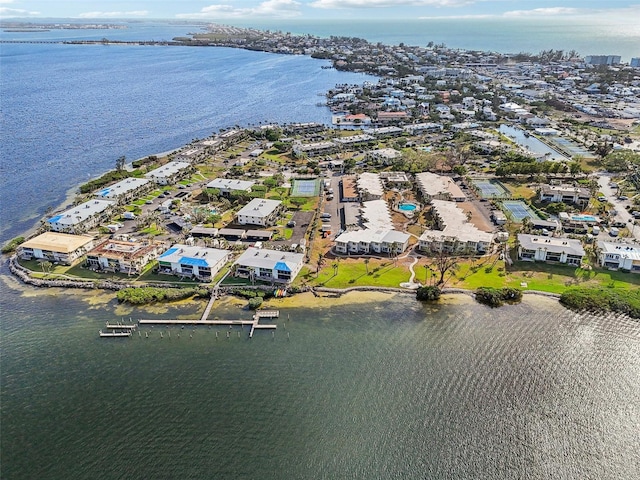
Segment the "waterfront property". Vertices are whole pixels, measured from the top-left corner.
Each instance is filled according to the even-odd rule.
[[[159,185],[169,185],[175,183],[186,175],[191,169],[191,163],[176,161],[171,161],[162,166],[155,169],[145,174],[145,178],[153,181]]]
[[[120,204],[128,203],[150,189],[154,185],[148,178],[136,178],[130,177],[108,187],[103,188],[96,193],[98,197],[109,200],[113,200]]]
[[[614,243],[603,241],[598,241],[598,263],[601,267],[616,270],[620,269],[636,273],[640,273],[640,247],[636,244],[618,243]]]
[[[300,271],[304,263],[304,255],[297,253],[250,247],[238,258],[234,264],[234,268],[235,276],[248,279],[282,283],[288,283],[292,282]]]
[[[588,204],[591,196],[588,189],[581,187],[576,187],[565,185],[558,186],[554,185],[543,185],[540,190],[539,199],[544,202],[571,203],[583,206]]]
[[[416,173],[416,180],[424,199],[428,201],[432,199],[446,200],[450,200],[462,202],[467,198],[458,185],[456,185],[452,178],[443,176],[429,172]]]
[[[77,234],[85,232],[85,231],[98,225],[108,219],[108,214],[115,205],[114,201],[106,200],[96,200],[94,199],[73,207],[63,212],[48,219],[47,222],[51,230],[58,232]]]
[[[133,242],[108,239],[97,246],[87,253],[86,262],[88,267],[95,270],[107,272],[119,272],[129,274],[140,274],[145,266],[151,261],[155,259],[164,247],[163,243],[143,242]]]
[[[354,230],[345,232],[336,237],[335,242],[335,248],[336,252],[344,254],[360,254],[381,253],[395,255],[402,253],[407,249],[410,235],[396,230],[380,228],[375,230],[374,229]]]
[[[46,232],[25,242],[18,246],[17,251],[18,256],[25,260],[31,260],[33,259],[49,261],[53,263],[59,263],[67,265],[72,265],[78,261],[83,255],[93,247],[94,243],[94,238],[90,236],[68,234],[53,232]]]
[[[562,263],[567,265],[580,266],[585,255],[585,253],[580,240],[572,239],[561,237],[549,237],[526,234],[518,234],[518,258],[521,260],[530,261]]]
[[[256,182],[244,180],[217,178],[209,182],[206,186],[207,188],[218,189],[223,196],[229,196],[233,193],[238,192],[251,192],[251,189]]]
[[[277,200],[264,199],[260,198],[255,198],[241,209],[237,213],[237,219],[238,223],[243,225],[248,224],[254,225],[269,226],[275,224],[279,215],[283,209],[283,205],[281,201]]]
[[[465,212],[453,202],[434,199],[432,203],[431,213],[438,230],[425,230],[419,240],[419,249],[423,251],[440,252],[451,254],[484,254],[489,250],[493,239],[493,234],[479,230],[476,226],[468,222]]]
[[[168,274],[185,277],[194,278],[201,281],[210,281],[226,263],[230,259],[231,251],[204,247],[192,246],[180,244],[175,244],[158,258],[158,272],[164,274]]]

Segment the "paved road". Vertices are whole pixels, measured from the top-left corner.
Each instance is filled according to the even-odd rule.
[[[610,186],[611,178],[611,174],[601,172],[599,175],[598,182],[600,190],[607,198],[617,212],[615,219],[615,221],[620,221],[625,223],[636,240],[640,240],[640,225],[633,226],[634,219],[630,212],[626,210],[626,206],[630,204],[628,200],[622,201],[617,198],[617,189]]]

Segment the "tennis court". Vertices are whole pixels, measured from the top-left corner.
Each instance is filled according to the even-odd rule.
[[[493,198],[510,197],[510,191],[503,184],[496,180],[482,179],[476,179],[472,181],[476,187],[480,190],[480,195],[484,198]]]
[[[294,180],[292,185],[291,196],[296,197],[311,197],[318,196],[320,192],[320,179],[316,179],[298,180]]]
[[[558,136],[547,137],[549,140],[565,150],[574,156],[579,155],[588,158],[593,158],[594,154],[585,148],[568,139]]]
[[[539,218],[528,206],[527,204],[521,201],[502,201],[502,206],[506,211],[507,215],[511,217],[513,221],[517,222],[521,222],[525,218],[529,218],[533,220],[538,220]]]

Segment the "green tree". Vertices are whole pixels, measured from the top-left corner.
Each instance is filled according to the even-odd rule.
[[[116,169],[117,171],[121,171],[125,169],[126,163],[126,157],[124,156],[120,156],[116,161]]]

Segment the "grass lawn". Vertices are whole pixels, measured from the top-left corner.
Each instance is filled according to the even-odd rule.
[[[333,261],[327,259],[323,268],[316,278],[315,271],[306,270],[299,275],[302,280],[313,286],[320,286],[332,288],[345,288],[357,286],[399,287],[400,283],[408,281],[410,276],[408,268],[399,261],[395,265],[393,260],[370,259],[368,267],[362,259],[345,259],[338,262],[337,274],[334,275]]]
[[[153,236],[157,236],[162,235],[166,233],[162,228],[157,226],[153,223],[152,225],[142,230],[140,230],[140,233],[147,235]]]
[[[602,287],[626,289],[637,289],[640,285],[640,276],[621,272],[596,269],[591,271],[567,266],[525,262],[516,262],[509,270],[507,277],[507,286],[520,288],[520,282],[526,282],[528,289],[545,291],[555,293],[561,293],[569,286],[593,287]]]

